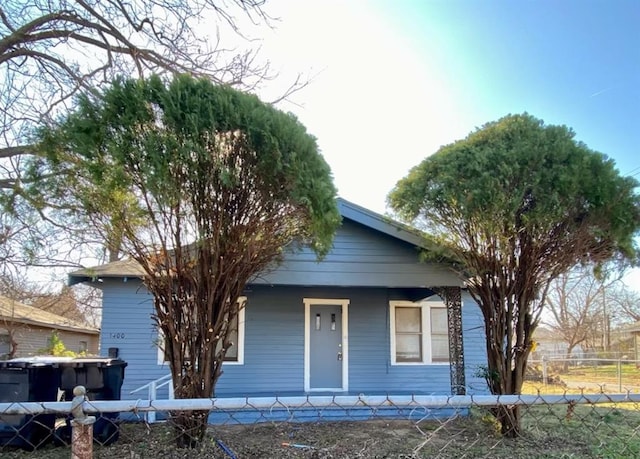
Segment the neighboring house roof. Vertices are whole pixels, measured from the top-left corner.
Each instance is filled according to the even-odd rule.
[[[640,333],[640,321],[638,321],[631,324],[628,324],[623,326],[618,330],[615,331],[620,331],[626,333],[631,333],[636,334]]]
[[[70,331],[84,332],[90,334],[99,334],[99,329],[38,308],[33,307],[0,295],[0,325],[4,322],[14,322],[22,324],[39,326]]]
[[[550,342],[548,343],[555,342],[564,343],[565,341],[557,332],[551,329],[547,328],[543,326],[538,326],[535,330],[533,334],[533,340],[540,342]]]
[[[426,249],[425,240],[417,230],[344,199],[338,197],[337,201],[339,211],[343,219],[347,219],[422,249]],[[94,267],[78,270],[69,274],[69,280],[70,286],[84,281],[106,278],[140,278],[144,276],[144,272],[139,263],[132,259],[126,259]]]

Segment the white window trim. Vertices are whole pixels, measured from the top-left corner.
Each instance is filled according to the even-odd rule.
[[[445,302],[439,301],[427,300],[419,303],[407,301],[389,301],[390,310],[390,359],[391,365],[396,366],[436,365],[450,365],[450,362],[432,362],[431,345],[431,319],[430,308],[446,308]],[[423,349],[422,361],[418,362],[396,362],[395,317],[395,307],[419,307],[423,310],[421,311],[422,323],[422,351]]]
[[[239,309],[238,314],[238,343],[236,343],[238,350],[238,356],[237,361],[223,361],[223,366],[232,365],[244,365],[244,355],[245,333],[245,310],[247,302],[247,297],[243,296],[238,298],[238,302],[242,305]],[[164,360],[164,336],[162,331],[158,326],[157,331],[157,365],[166,365],[170,362]]]

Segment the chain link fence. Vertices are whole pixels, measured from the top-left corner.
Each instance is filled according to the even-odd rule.
[[[114,401],[86,401],[83,406],[86,413],[95,416],[93,457],[102,458],[467,458],[640,458],[640,395],[631,393],[617,394],[584,394],[500,396],[426,396],[422,395],[265,397],[259,398]],[[0,403],[0,456],[4,458],[68,458],[70,454],[69,402]],[[178,433],[172,421],[172,411],[210,410],[210,426],[204,439],[196,449],[180,449],[175,446]],[[501,408],[517,409],[521,418],[522,433],[516,438],[503,434],[494,413]],[[149,413],[153,413],[158,422],[147,423]]]
[[[545,356],[538,360],[528,360],[529,374],[531,380],[542,382],[547,386],[562,386],[565,390],[580,389],[591,392],[595,391],[604,393],[617,392],[629,392],[640,393],[640,361],[628,359],[624,356],[617,358],[574,358],[568,359]]]

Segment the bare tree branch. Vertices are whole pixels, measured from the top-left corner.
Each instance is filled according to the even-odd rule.
[[[7,147],[0,149],[0,159],[15,157],[16,156],[32,154],[33,152],[33,145],[20,145],[22,146]]]
[[[17,249],[27,247],[30,254],[19,260],[35,262],[33,250],[38,248],[51,230],[66,225],[66,221],[48,225],[62,214],[54,212],[64,205],[54,201],[60,197],[46,197],[46,189],[37,196],[25,192],[23,186],[30,183],[28,172],[40,161],[31,141],[35,128],[54,120],[74,105],[77,94],[88,93],[98,98],[103,87],[118,75],[189,74],[252,91],[276,77],[268,62],[259,57],[260,50],[244,31],[245,26],[255,24],[271,25],[272,18],[263,10],[265,0],[155,0],[150,2],[113,0],[5,0],[0,5],[0,208],[5,208],[5,219],[12,215],[20,221],[27,217],[16,215],[13,210],[19,207],[21,213],[36,211],[29,225],[23,226],[18,221],[11,227],[29,229],[21,239],[15,236],[4,244],[14,243],[18,246],[6,251],[15,255]],[[306,86],[310,82],[299,76],[274,102],[280,102]],[[85,236],[90,240],[96,240],[95,234]],[[49,264],[52,260],[40,260],[41,264]],[[232,38],[223,43],[221,37]],[[55,209],[52,214],[45,207]]]

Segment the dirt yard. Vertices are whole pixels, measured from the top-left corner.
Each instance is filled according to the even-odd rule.
[[[560,422],[561,411],[551,416],[549,411],[539,411],[522,437],[516,440],[501,438],[496,432],[495,425],[483,417],[463,418],[424,422],[418,425],[406,420],[387,421],[302,423],[265,423],[252,425],[212,426],[203,444],[196,450],[177,449],[174,444],[175,434],[170,425],[162,424],[146,425],[142,423],[121,425],[119,440],[111,446],[94,448],[94,458],[155,459],[231,459],[277,458],[332,459],[365,458],[369,459],[466,458],[540,459],[545,458],[633,458],[640,452],[640,440],[627,432],[620,438],[610,433],[619,431],[617,427],[638,420],[636,416],[611,420],[616,429],[602,435],[611,442],[607,443],[592,433],[602,431],[601,427],[587,434],[587,418],[581,418],[580,422]],[[0,450],[0,457],[14,459],[69,459],[70,448],[48,446],[33,453],[17,450]],[[602,427],[602,417],[597,424]]]

